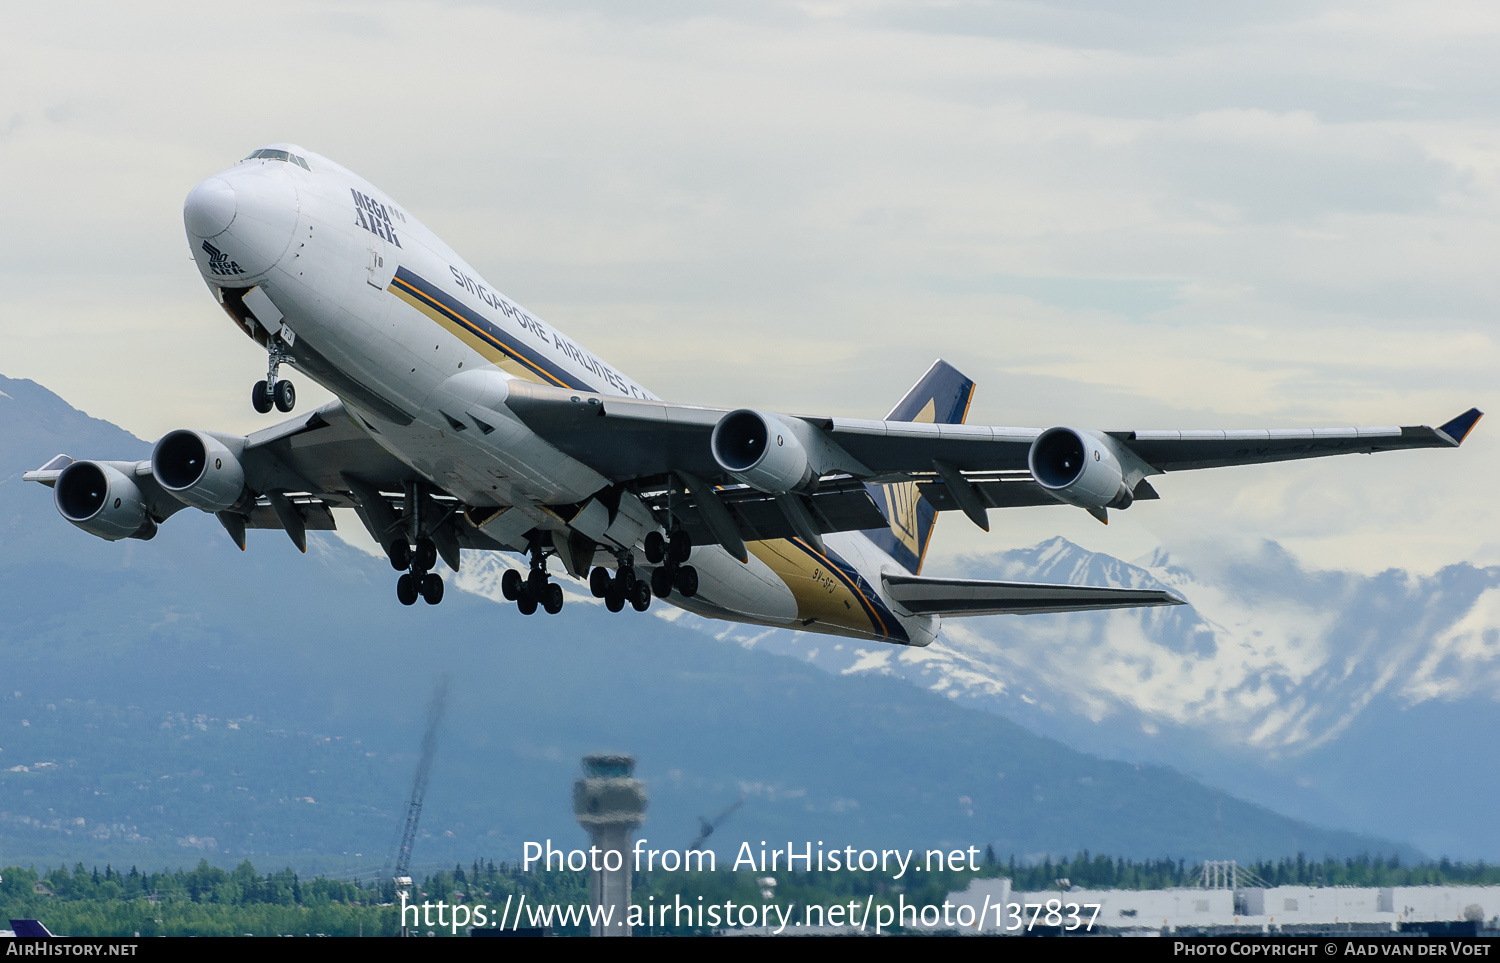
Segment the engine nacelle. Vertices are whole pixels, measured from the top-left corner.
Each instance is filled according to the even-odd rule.
[[[781,495],[799,489],[812,479],[813,471],[806,451],[790,428],[773,416],[750,409],[739,409],[723,416],[714,428],[711,438],[711,451],[719,466],[738,480],[760,491]]]
[[[151,458],[152,475],[165,491],[185,504],[210,512],[224,511],[238,503],[244,494],[245,482],[244,471],[239,461],[224,443],[210,435],[192,430],[174,430],[160,439],[153,450]]]
[[[130,537],[148,539],[155,535],[157,526],[148,511],[145,497],[133,479],[111,465],[88,461],[76,461],[62,470],[54,485],[55,506],[63,517],[86,532],[108,540],[117,540]]]
[[[1068,427],[1055,427],[1045,431],[1035,439],[1028,454],[1028,465],[1035,481],[1062,501],[1087,509],[1128,507],[1133,500],[1132,488],[1126,483],[1124,469],[1108,444],[1095,436]]]

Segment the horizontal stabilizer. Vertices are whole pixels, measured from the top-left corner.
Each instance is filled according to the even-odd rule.
[[[911,612],[920,615],[961,616],[999,614],[1033,614],[1183,604],[1184,600],[1166,591],[1139,589],[938,578],[887,574],[883,579],[885,587],[892,599]]]

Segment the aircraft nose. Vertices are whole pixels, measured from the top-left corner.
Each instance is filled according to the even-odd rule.
[[[190,191],[184,203],[184,222],[192,252],[204,277],[217,285],[246,286],[256,284],[286,254],[297,228],[300,207],[297,189],[283,162],[274,164],[252,161],[205,179]]]
[[[186,198],[184,209],[185,226],[191,234],[204,239],[215,237],[228,228],[234,220],[237,209],[237,197],[233,186],[222,177],[211,177],[196,185]]]

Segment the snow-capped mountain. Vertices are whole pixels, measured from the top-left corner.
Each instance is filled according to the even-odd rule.
[[[1139,612],[953,620],[933,647],[910,649],[709,622],[658,603],[647,613],[609,614],[575,582],[562,617],[525,617],[494,605],[507,556],[468,552],[441,608],[402,609],[391,597],[391,567],[331,538],[311,539],[305,558],[278,532],[256,532],[248,552],[238,552],[211,518],[183,512],[151,542],[106,543],[73,530],[52,511],[50,493],[19,478],[56,453],[139,458],[149,446],[30,382],[0,380],[0,647],[7,687],[0,712],[0,773],[10,785],[0,848],[13,856],[99,855],[102,841],[49,835],[53,817],[132,827],[175,853],[173,840],[215,837],[224,859],[240,852],[343,852],[385,832],[408,779],[411,735],[434,673],[454,672],[455,746],[430,799],[433,856],[513,851],[516,841],[577,832],[564,798],[582,752],[623,747],[638,753],[652,788],[653,837],[693,832],[698,814],[747,794],[735,828],[750,838],[859,838],[882,844],[991,841],[1002,854],[1068,853],[1083,847],[1118,855],[1223,858],[1374,851],[1488,857],[1500,851],[1489,803],[1494,794],[1494,571],[1459,565],[1429,577],[1310,572],[1277,548],[1122,562],[1055,540],[1027,550],[962,561],[963,572],[1003,578],[1171,587],[1193,605]],[[225,728],[224,743],[166,739],[152,718],[256,719],[266,727]],[[323,746],[362,745],[307,765],[275,750],[288,732]],[[124,777],[138,792],[82,798],[77,780]],[[175,792],[178,776],[216,787],[189,807]],[[121,859],[144,857],[112,836]],[[271,824],[283,841],[260,840]]]
[[[1500,713],[1500,567],[1449,566],[1430,576],[1390,570],[1375,576],[1309,569],[1275,543],[1196,551],[1181,560],[1162,550],[1130,564],[1056,538],[1030,548],[963,560],[959,569],[971,577],[1170,589],[1190,603],[1180,607],[1056,615],[947,619],[938,643],[922,650],[714,623],[660,605],[651,611],[725,640],[804,660],[832,673],[889,675],[1007,717],[1085,751],[1169,765],[1295,816],[1413,840],[1430,851],[1500,856],[1500,832],[1491,813],[1500,753],[1489,735]],[[498,571],[508,562],[496,556],[467,571],[459,585],[498,598]]]
[[[767,636],[756,644],[806,658],[831,671],[888,673],[994,711],[1090,752],[1168,764],[1293,815],[1412,839],[1432,852],[1500,853],[1500,837],[1491,802],[1499,785],[1493,723],[1500,718],[1500,570],[1457,563],[1429,576],[1391,569],[1378,575],[1310,570],[1273,542],[1222,552],[1200,550],[1181,562],[1162,550],[1132,564],[1054,538],[1028,549],[963,560],[962,571],[974,577],[1170,589],[1190,604],[1181,607],[1040,616],[947,620],[939,642],[924,650],[829,644],[826,638]]]

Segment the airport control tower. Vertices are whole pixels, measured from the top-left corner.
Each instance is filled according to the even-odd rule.
[[[591,871],[590,900],[594,907],[613,907],[608,927],[598,923],[591,928],[591,936],[630,936],[632,931],[626,919],[630,906],[632,867],[630,863],[631,835],[642,823],[647,801],[643,783],[633,778],[634,757],[622,754],[591,754],[583,758],[583,776],[574,785],[574,808],[579,823],[591,835],[592,845],[598,849],[599,869]]]

